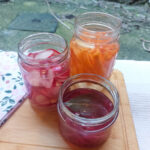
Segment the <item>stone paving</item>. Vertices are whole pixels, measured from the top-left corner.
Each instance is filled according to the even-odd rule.
[[[73,30],[74,17],[84,12],[91,11],[100,11],[112,14],[121,18],[123,22],[120,38],[120,51],[117,58],[120,59],[145,60],[150,61],[150,53],[144,50],[142,43],[142,39],[150,41],[150,7],[147,3],[138,5],[129,5],[112,2],[108,1],[100,0],[82,0],[84,1],[78,0],[46,0],[50,3],[50,8],[54,14]],[[5,50],[10,50],[17,51],[18,44],[21,39],[33,33],[40,32],[48,31],[48,27],[50,32],[54,32],[62,36],[69,42],[72,36],[72,32],[59,23],[55,26],[57,30],[50,30],[54,27],[48,23],[44,22],[40,16],[44,14],[50,14],[47,4],[45,0],[11,0],[8,2],[0,2],[0,49]],[[31,22],[24,22],[26,17],[21,17],[22,20],[21,25],[20,26],[19,21],[14,22],[20,15],[25,14],[30,17]],[[37,32],[34,28],[35,22],[39,29]],[[148,48],[150,47],[149,43],[145,43]],[[16,24],[17,28],[13,28]],[[48,24],[46,29],[45,24]],[[37,17],[33,16],[36,14]]]

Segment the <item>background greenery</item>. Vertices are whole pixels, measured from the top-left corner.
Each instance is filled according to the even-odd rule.
[[[150,40],[150,9],[148,1],[144,0],[144,1],[133,0],[123,1],[123,0],[118,3],[117,0],[114,3],[114,0],[85,0],[48,0],[51,10],[64,22],[73,30],[74,17],[84,12],[91,11],[100,11],[112,14],[116,16],[121,18],[123,23],[121,31],[120,40],[120,51],[118,55],[118,59],[124,59],[145,60],[150,60],[150,53],[146,52],[143,48],[141,39]],[[20,40],[25,37],[35,32],[31,31],[27,31],[15,30],[9,29],[9,26],[14,19],[20,14],[24,12],[37,13],[49,13],[48,7],[45,0],[12,0],[8,2],[0,2],[0,49],[5,50],[10,50],[17,51],[17,46]],[[61,35],[69,42],[72,36],[72,32],[59,23],[57,28],[56,33]]]

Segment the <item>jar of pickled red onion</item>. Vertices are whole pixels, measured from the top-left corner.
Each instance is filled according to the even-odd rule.
[[[19,43],[18,60],[18,61],[21,71],[27,90],[28,97],[32,105],[33,106],[39,108],[50,108],[53,106],[55,107],[57,102],[58,94],[59,89],[63,82],[68,78],[69,74],[69,62],[70,56],[67,44],[65,40],[60,36],[56,34],[48,33],[38,33],[29,36],[25,38]]]
[[[118,18],[109,14],[98,12],[87,12],[89,13],[84,13],[75,18],[75,30],[74,34],[70,43],[71,57],[71,75],[73,75],[81,73],[91,73],[98,74],[106,78],[109,78],[111,74],[114,65],[115,59],[119,50],[119,45],[118,40],[119,36],[119,32],[121,25],[121,20]]]
[[[59,121],[60,131],[63,137],[69,142],[78,146],[85,147],[93,147],[98,146],[105,142],[109,137],[112,126],[116,120],[119,112],[119,98],[117,90],[110,81],[98,75],[94,74],[83,73],[84,74],[75,75],[68,79],[64,82],[60,89],[58,102],[57,107],[58,112],[59,116]]]

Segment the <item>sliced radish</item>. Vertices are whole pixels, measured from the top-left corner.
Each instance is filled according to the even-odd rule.
[[[54,53],[52,50],[44,50],[46,51],[42,51],[38,53],[37,54],[35,57],[35,59],[46,59],[51,57]]]
[[[34,70],[30,72],[28,72],[25,78],[29,83],[31,86],[41,86],[46,88],[50,88],[52,85],[54,78],[54,74],[52,70],[51,69],[47,70],[45,68],[44,72],[42,68],[42,71],[41,68],[38,72],[38,70]]]
[[[30,85],[35,86],[40,86],[40,72],[39,72],[35,70],[31,71],[33,72],[29,72],[27,76],[26,77],[26,78]]]
[[[52,99],[50,100],[51,104],[55,104],[57,102],[57,98]]]
[[[57,99],[60,87],[60,83],[59,86],[53,87],[52,92],[51,93],[53,97]]]
[[[61,53],[54,49],[47,49],[47,51],[53,51],[54,53],[54,55],[57,55]]]
[[[41,82],[41,86],[42,85],[47,88],[51,88],[54,78],[54,74],[52,70],[50,68],[48,71],[47,79],[45,81],[44,78]]]
[[[36,59],[46,59],[56,55],[61,54],[59,52],[53,49],[47,49],[45,50],[38,51],[36,52],[32,52],[28,54],[28,56],[33,58]]]
[[[22,70],[26,72],[30,72],[34,70],[33,66],[31,66],[27,64],[22,62],[21,64]]]
[[[51,69],[55,72],[57,72],[61,71],[62,67],[60,66],[56,66]]]
[[[62,64],[53,65],[53,61],[56,62],[57,59],[61,59],[58,57],[50,59],[48,58],[61,54],[57,51],[53,49],[46,49],[46,50],[30,53],[28,55],[31,59],[31,63],[33,60],[33,64],[36,62],[40,63],[39,64],[39,67],[38,65],[34,66],[34,65],[30,65],[23,63],[21,64],[24,69],[26,72],[24,76],[25,79],[27,84],[26,85],[31,88],[30,89],[28,88],[30,92],[30,96],[29,97],[31,101],[35,106],[42,107],[49,107],[49,106],[54,104],[57,102],[58,94],[61,85],[69,76],[69,63],[66,59],[66,61],[61,63]],[[49,64],[51,64],[52,62],[52,65],[44,65],[48,63]]]
[[[34,58],[36,57],[37,53],[38,52],[31,52],[33,53],[29,53],[28,56]]]
[[[69,70],[68,70],[62,74],[59,74],[56,78],[56,80],[61,81],[65,82],[64,81],[69,77]]]
[[[50,78],[54,78],[54,74],[51,68],[50,70],[49,68],[48,73],[48,77]]]
[[[42,95],[37,95],[34,100],[35,100],[35,103],[39,105],[49,105],[50,103],[50,99]]]
[[[53,81],[53,79],[48,79],[44,80],[44,78],[40,84],[41,86],[47,88],[51,88]]]
[[[32,90],[30,94],[29,99],[31,100],[32,104],[43,107],[47,107],[57,102],[58,93],[59,89],[59,87],[44,88],[40,87],[32,87]]]
[[[43,89],[45,88],[41,88],[41,90],[39,92],[40,94],[45,96],[49,98],[51,102],[51,99],[57,99],[58,94],[60,86],[58,87],[54,87],[54,86],[50,88],[45,89],[47,88]]]

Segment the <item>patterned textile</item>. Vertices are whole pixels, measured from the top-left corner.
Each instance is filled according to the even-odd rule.
[[[26,91],[19,68],[17,62],[17,53],[15,52],[11,52],[1,51],[0,49],[0,126],[6,122],[6,121],[11,115],[20,105],[23,102]]]

